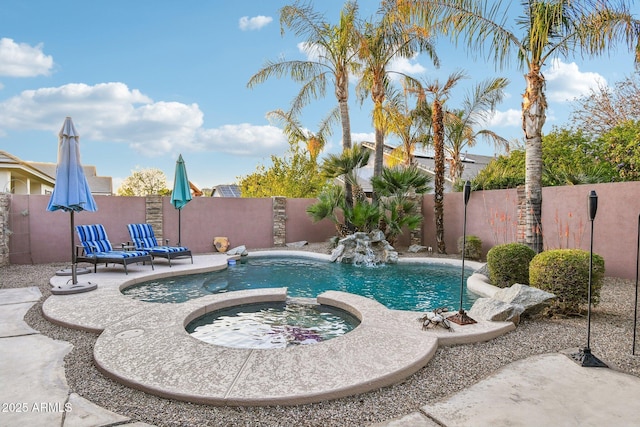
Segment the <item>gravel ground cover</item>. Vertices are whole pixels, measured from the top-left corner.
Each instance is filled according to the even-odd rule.
[[[193,404],[156,397],[124,386],[102,375],[93,364],[92,351],[97,335],[54,325],[43,318],[41,305],[50,294],[49,278],[69,264],[11,265],[0,269],[0,288],[9,288],[38,286],[44,297],[25,315],[25,320],[31,327],[52,338],[73,343],[73,349],[65,358],[66,377],[70,390],[107,409],[138,421],[160,426],[327,426],[366,425],[399,417],[418,410],[422,406],[446,397],[475,383],[509,363],[538,354],[560,352],[569,349],[576,350],[586,344],[586,318],[550,319],[524,319],[513,332],[488,342],[439,348],[434,358],[421,370],[403,382],[372,392],[331,401],[290,407],[281,406],[263,407],[217,407]],[[635,281],[607,277],[601,293],[601,304],[592,310],[591,337],[591,351],[612,368],[636,376],[640,376],[640,356],[632,356]],[[327,252],[326,245],[312,245],[302,249]],[[416,256],[408,253],[400,256]],[[637,350],[640,355],[640,343]]]

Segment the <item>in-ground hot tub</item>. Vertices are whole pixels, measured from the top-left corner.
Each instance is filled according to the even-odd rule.
[[[185,328],[190,335],[208,343],[234,348],[257,349],[265,349],[282,348],[290,346],[315,344],[341,336],[353,330],[360,322],[356,317],[344,310],[334,307],[317,303],[315,299],[305,298],[289,299],[285,302],[266,302],[240,305],[210,312],[191,321]]]

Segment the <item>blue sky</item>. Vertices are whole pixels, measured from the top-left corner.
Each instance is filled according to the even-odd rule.
[[[245,87],[250,77],[264,66],[265,60],[306,58],[298,46],[302,41],[288,32],[281,37],[278,10],[291,1],[261,0],[211,1],[141,0],[137,1],[3,0],[0,4],[0,148],[28,161],[56,162],[57,135],[66,116],[71,116],[81,137],[82,163],[97,166],[98,174],[114,177],[114,190],[135,169],[158,168],[165,172],[171,186],[178,153],[184,156],[190,180],[201,188],[230,183],[255,171],[259,164],[269,165],[270,154],[282,155],[289,146],[278,127],[273,126],[264,116],[269,110],[286,109],[299,88],[287,79],[273,79],[251,90]],[[396,62],[393,67],[423,79],[444,81],[453,71],[464,70],[472,77],[458,84],[453,92],[460,97],[476,83],[492,75],[510,78],[507,97],[487,127],[509,139],[521,139],[520,96],[525,87],[522,72],[515,66],[502,71],[443,41],[436,41],[436,51],[442,63],[437,71],[425,56]],[[611,85],[634,72],[633,59],[622,45],[614,55],[596,60],[584,60],[579,57],[557,59],[542,70],[546,77],[549,108],[545,132],[566,123],[573,98],[587,93],[599,81]],[[369,103],[359,104],[351,94],[351,110],[354,141],[373,140]],[[312,103],[302,117],[302,123],[312,131],[335,103],[331,91],[326,100]],[[343,0],[315,1],[315,10],[326,13],[329,20],[338,16]],[[360,1],[361,16],[373,16],[378,2]],[[341,131],[337,128],[325,152],[339,152]],[[468,151],[492,156],[494,148],[481,143]],[[640,18],[640,6],[634,5],[633,13]],[[514,14],[519,13],[519,3],[513,2]],[[455,96],[448,105],[455,107]]]

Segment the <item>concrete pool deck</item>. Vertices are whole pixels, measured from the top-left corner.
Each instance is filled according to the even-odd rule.
[[[533,356],[510,364],[468,387],[441,400],[421,407],[403,417],[374,425],[378,427],[492,426],[499,425],[527,426],[554,425],[570,426],[638,425],[640,418],[640,408],[634,404],[634,396],[640,395],[640,378],[610,369],[598,368],[581,368],[564,354],[553,353]],[[30,425],[87,426],[145,426],[149,425],[109,411],[70,391],[66,382],[63,358],[71,349],[71,345],[63,341],[54,340],[32,329],[23,320],[25,314],[42,296],[36,287],[0,289],[0,381],[0,402],[15,405],[0,413],[0,426]],[[125,275],[114,268],[112,274],[116,280],[122,281]],[[48,408],[37,410],[43,403],[49,404]],[[93,280],[99,276],[92,274],[85,277]],[[63,411],[66,404],[70,405],[71,410]]]
[[[286,288],[259,289],[211,295],[176,304],[161,304],[138,301],[124,295],[119,291],[124,287],[150,279],[179,274],[225,269],[229,258],[224,255],[194,256],[194,263],[175,263],[171,269],[158,263],[153,271],[148,266],[132,265],[127,276],[118,268],[101,269],[98,273],[79,277],[99,284],[95,291],[68,295],[52,295],[43,303],[43,314],[49,321],[69,327],[101,333],[94,348],[94,361],[103,373],[127,385],[159,396],[200,403],[219,405],[294,405],[338,398],[369,391],[396,383],[410,376],[428,363],[438,346],[485,341],[516,329],[511,322],[483,322],[463,327],[453,324],[452,331],[436,328],[423,331],[418,318],[424,313],[390,310],[373,300],[344,292],[330,291],[317,296],[318,302],[347,310],[360,319],[361,324],[348,334],[322,343],[267,350],[227,348],[206,343],[191,337],[184,329],[188,322],[208,312],[231,306],[255,302],[287,300]],[[53,287],[65,282],[68,278],[58,276],[51,279]],[[285,251],[286,255],[310,255],[305,252]],[[323,255],[313,254],[317,258],[325,259]]]

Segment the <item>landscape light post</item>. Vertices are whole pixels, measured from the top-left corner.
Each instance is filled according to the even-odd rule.
[[[596,192],[592,190],[589,195],[589,217],[591,224],[591,234],[589,264],[588,287],[588,302],[587,325],[587,342],[586,347],[582,349],[577,353],[572,354],[572,356],[582,367],[608,367],[605,363],[600,360],[591,353],[590,344],[591,309],[592,274],[593,268],[593,247],[594,221],[597,210],[597,196]]]
[[[466,230],[467,210],[467,206],[471,192],[471,186],[470,181],[467,180],[464,186],[464,208],[463,231],[462,258],[461,274],[460,297],[460,304],[458,313],[452,316],[447,319],[457,324],[462,325],[474,324],[476,321],[469,317],[463,308],[464,277],[464,273],[466,244]]]

